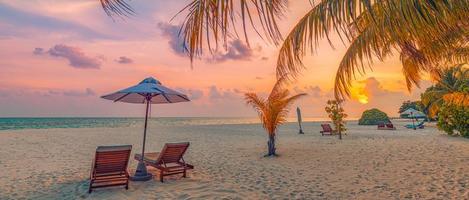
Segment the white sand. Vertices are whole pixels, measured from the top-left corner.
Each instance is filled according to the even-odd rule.
[[[296,124],[292,123],[281,127],[278,139],[278,153],[282,156],[275,158],[263,158],[266,148],[266,135],[260,124],[244,125],[166,126],[156,127],[152,125],[148,134],[147,145],[149,151],[160,150],[165,142],[190,141],[191,146],[185,160],[197,167],[184,180],[179,177],[170,178],[164,183],[160,183],[157,179],[146,182],[131,182],[129,191],[119,187],[99,189],[89,195],[87,192],[90,167],[96,145],[134,144],[133,154],[140,151],[142,135],[140,128],[55,129],[4,131],[0,131],[0,199],[152,199],[406,199],[469,199],[469,139],[448,137],[432,127],[415,131],[402,128],[402,124],[398,124],[398,131],[377,131],[375,126],[369,127],[349,124],[349,133],[341,142],[335,137],[319,135],[319,123],[304,123],[305,135],[297,135]],[[132,159],[130,172],[134,170],[137,162]]]

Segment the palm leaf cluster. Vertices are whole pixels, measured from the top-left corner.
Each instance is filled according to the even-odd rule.
[[[243,35],[248,45],[249,43],[247,27],[250,23],[251,26],[259,36],[266,38],[277,44],[281,39],[281,35],[278,28],[277,21],[278,17],[281,16],[285,9],[287,1],[285,0],[192,0],[187,6],[180,11],[188,13],[181,28],[181,33],[184,40],[185,47],[191,59],[202,54],[204,47],[212,52],[222,43],[225,48],[230,37],[233,38],[239,38],[236,22],[239,19],[242,23]],[[259,26],[262,30],[255,28]]]
[[[127,17],[135,14],[135,12],[131,6],[125,1],[127,0],[100,0],[101,6],[108,16],[114,16],[114,15]]]
[[[282,78],[277,81],[268,97],[264,99],[255,93],[245,93],[245,100],[247,104],[252,106],[257,112],[265,130],[268,132],[269,136],[275,136],[275,134],[279,125],[287,121],[288,111],[288,107],[296,100],[302,96],[307,95],[304,93],[302,93],[291,96],[289,90],[284,88],[285,79]]]
[[[348,43],[348,48],[338,67],[335,82],[335,92],[337,97],[344,97],[350,95],[349,89],[356,74],[364,74],[366,69],[373,64],[374,58],[383,61],[394,53],[399,53],[403,67],[403,72],[409,90],[413,84],[418,86],[422,76],[422,72],[429,72],[434,76],[438,76],[440,66],[450,63],[466,62],[468,59],[469,23],[466,16],[469,11],[469,1],[465,0],[393,0],[381,1],[359,0],[322,0],[302,18],[286,38],[280,50],[277,65],[277,75],[282,76],[289,74],[294,77],[299,73],[303,65],[302,58],[309,50],[315,51],[320,40],[324,38],[329,39],[332,33],[337,33],[344,43]]]
[[[442,67],[469,61],[469,20],[467,20],[469,11],[469,0],[317,0],[312,2],[312,7],[290,31],[281,45],[277,63],[277,77],[296,78],[304,68],[303,57],[318,50],[319,41],[326,38],[333,47],[332,36],[337,34],[348,48],[338,67],[335,80],[335,93],[337,98],[343,98],[350,95],[349,89],[356,75],[365,73],[376,60],[383,61],[395,53],[400,55],[403,73],[409,90],[414,85],[418,86],[425,72],[429,73],[434,77],[438,77]],[[189,55],[191,59],[202,54],[202,49],[208,49],[212,52],[221,44],[226,47],[227,41],[231,38],[238,38],[237,25],[243,28],[245,41],[249,44],[247,29],[252,28],[262,38],[278,45],[282,39],[277,22],[284,13],[288,0],[193,0],[180,12],[187,13],[181,28],[181,32]],[[101,0],[106,11],[124,15],[133,12],[125,0]]]
[[[469,100],[464,98],[469,97],[469,69],[464,67],[466,66],[461,64],[452,67],[446,68],[441,71],[441,74],[438,78],[438,82],[433,86],[428,88],[421,96],[422,103],[428,112],[430,117],[435,117],[439,109],[445,101],[450,101],[454,103],[462,105],[466,105]]]

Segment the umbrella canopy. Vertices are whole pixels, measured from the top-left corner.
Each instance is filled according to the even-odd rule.
[[[411,118],[423,118],[427,116],[422,112],[417,110],[416,110],[412,108],[410,108],[401,113],[401,115],[406,115]]]
[[[142,104],[149,100],[149,103],[154,104],[173,103],[190,101],[188,97],[181,93],[163,86],[161,82],[152,77],[150,77],[145,79],[138,84],[134,86],[103,96],[102,98],[115,101],[114,102],[120,101],[121,102]]]
[[[103,96],[102,98],[116,102],[137,103],[146,104],[146,110],[144,128],[143,141],[141,159],[138,164],[135,175],[130,179],[136,181],[146,181],[151,179],[152,175],[149,173],[147,173],[146,166],[143,161],[145,153],[146,134],[149,111],[150,104],[157,104],[170,103],[185,102],[190,101],[187,96],[174,90],[168,88],[162,85],[159,81],[152,77],[150,77],[145,79],[138,84],[134,86]]]

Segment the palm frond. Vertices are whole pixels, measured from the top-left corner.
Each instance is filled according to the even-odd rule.
[[[469,26],[467,20],[462,20],[467,13],[469,0],[426,1],[424,0],[392,1],[328,0],[324,0],[311,9],[290,32],[281,47],[277,63],[277,75],[295,78],[304,67],[302,60],[308,50],[314,53],[317,48],[318,42],[324,38],[329,39],[330,33],[336,33],[344,40],[351,43],[337,71],[335,90],[337,97],[349,96],[348,89],[356,73],[363,74],[366,66],[371,67],[374,58],[382,61],[395,50],[402,54],[401,59],[405,65],[404,70],[409,90],[414,85],[418,84],[421,78],[420,73],[425,72],[438,73],[435,69],[438,63],[446,62],[451,58],[463,60],[468,58],[461,56],[447,56],[450,52],[460,48],[464,54],[467,44],[467,33]],[[350,11],[349,7],[355,8]]]
[[[272,0],[268,1],[264,0],[240,0],[236,1],[232,0],[194,0],[185,7],[179,13],[187,12],[187,14],[181,28],[181,33],[184,40],[184,44],[187,44],[186,49],[191,60],[203,53],[204,46],[211,52],[218,47],[220,40],[225,48],[229,37],[238,38],[236,26],[236,20],[241,20],[245,41],[249,44],[247,29],[247,24],[251,24],[252,28],[262,37],[263,36],[276,44],[281,41],[282,37],[279,31],[277,22],[278,18],[282,16],[287,4],[287,0]],[[257,23],[262,27],[264,34],[260,34],[260,31],[256,29]],[[237,15],[240,10],[241,16]],[[213,47],[212,39],[215,43]]]
[[[368,12],[368,10],[371,6],[371,2],[367,0],[323,0],[316,5],[307,13],[300,20],[293,28],[285,39],[281,47],[277,61],[277,76],[286,76],[292,78],[296,77],[304,67],[302,60],[308,50],[314,53],[320,40],[324,38],[328,39],[330,45],[333,46],[330,37],[330,33],[338,33],[341,38],[344,42],[352,40],[352,33],[357,30],[350,29],[350,25],[359,16],[361,12]]]
[[[106,14],[111,17],[115,15],[123,17],[127,17],[135,14],[135,12],[131,6],[127,3],[127,0],[100,0],[101,5]]]

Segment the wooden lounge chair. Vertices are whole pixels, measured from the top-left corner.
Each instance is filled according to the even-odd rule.
[[[405,125],[406,128],[411,129],[424,129],[425,125],[424,126],[425,121],[423,121],[419,122],[420,123],[413,125],[415,124],[409,124]]]
[[[185,142],[183,143],[167,143],[161,152],[145,153],[144,159],[144,163],[148,166],[152,166],[159,170],[160,181],[163,182],[164,176],[168,176],[178,174],[183,174],[183,177],[186,177],[186,170],[195,168],[191,165],[184,162],[183,156],[188,148],[189,146],[189,142]],[[141,160],[141,154],[135,154],[135,160]]]
[[[98,146],[95,154],[95,158],[92,164],[92,169],[90,174],[90,178],[89,193],[91,193],[93,188],[97,188],[115,186],[125,186],[126,189],[128,189],[129,178],[129,174],[127,170],[129,158],[131,153],[132,145],[122,145],[120,146]]]
[[[377,129],[380,130],[396,130],[396,127],[391,123],[385,123],[387,124],[383,123],[379,123]]]
[[[323,130],[319,132],[324,136],[325,135],[332,135],[336,134],[337,131],[332,129],[330,125],[331,124],[321,124],[321,126]]]

